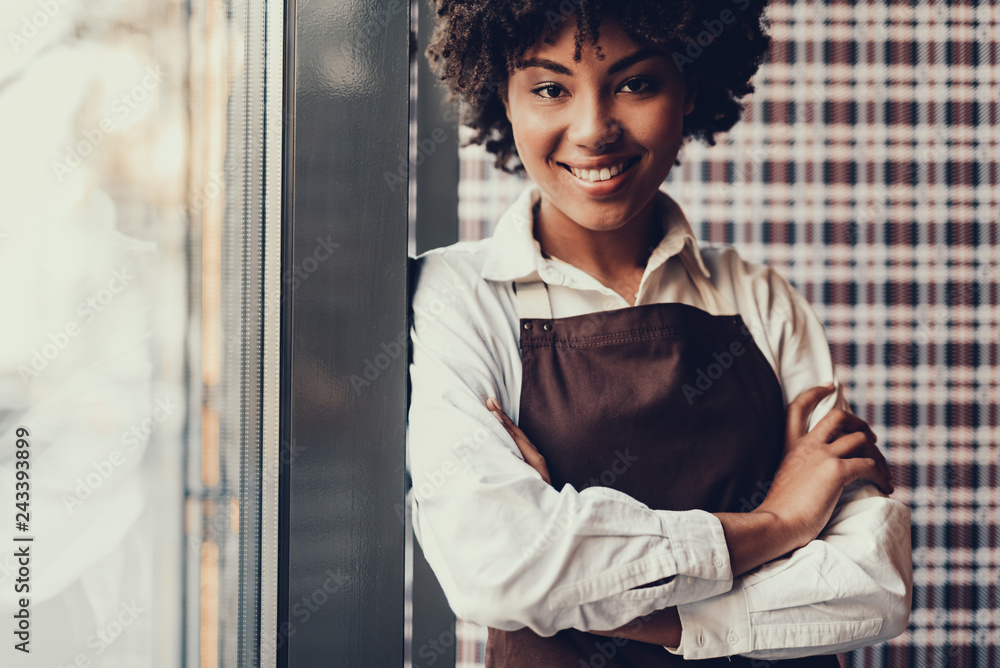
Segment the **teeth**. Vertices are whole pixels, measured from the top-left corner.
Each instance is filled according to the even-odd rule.
[[[628,161],[624,161],[609,168],[595,169],[579,169],[574,167],[570,167],[570,171],[579,179],[594,182],[606,181],[620,174],[625,171]]]

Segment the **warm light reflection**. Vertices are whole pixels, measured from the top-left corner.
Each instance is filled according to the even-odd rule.
[[[230,511],[231,513],[231,531],[233,534],[238,535],[240,526],[240,508],[238,499],[235,497],[231,497]]]
[[[204,405],[202,411],[202,425],[201,474],[202,484],[208,488],[215,487],[219,482],[219,415],[217,410],[209,405]]]
[[[222,279],[222,227],[225,199],[225,178],[200,183],[205,191],[197,194],[202,213],[202,377],[207,387],[219,383],[222,361],[221,303]],[[227,68],[224,25],[220,26],[219,17],[225,16],[224,8],[219,6],[219,0],[210,0],[206,5],[204,17],[205,21],[204,118],[203,153],[206,162],[200,171],[202,176],[223,174],[226,137],[226,104],[229,91]]]
[[[219,584],[219,550],[217,544],[212,541],[205,541],[202,546],[201,567],[201,619],[200,636],[201,640],[200,663],[200,668],[216,668],[218,664]]]
[[[229,441],[241,432],[227,396],[236,389],[229,386],[239,375],[242,340],[239,329],[240,318],[231,317],[241,309],[233,300],[239,295],[238,259],[233,262],[227,259],[232,228],[227,222],[227,190],[232,186],[226,163],[232,77],[238,76],[226,0],[206,0],[196,20],[192,21],[192,68],[198,67],[199,86],[192,93],[192,140],[197,164],[192,167],[190,186],[193,225],[200,225],[200,280],[202,413],[200,491],[203,527],[207,529],[201,555],[201,619],[199,668],[216,668],[220,662],[229,666],[232,638],[220,635],[220,624],[234,629],[233,589],[232,562],[220,563],[219,553],[231,554],[233,547],[232,534],[239,532],[239,507],[229,488],[234,482],[226,478],[227,462],[234,451]]]
[[[202,255],[202,377],[206,386],[214,386],[219,382],[221,365],[221,332],[220,313],[221,291],[221,271],[222,197],[217,197],[207,201],[203,211],[202,226],[203,231],[202,242],[203,246]]]

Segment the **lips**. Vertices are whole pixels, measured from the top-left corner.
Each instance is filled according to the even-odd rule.
[[[577,178],[586,182],[598,182],[607,181],[625,172],[638,162],[639,157],[632,157],[611,165],[604,166],[597,168],[583,168],[571,166],[564,163],[557,163],[571,173]]]

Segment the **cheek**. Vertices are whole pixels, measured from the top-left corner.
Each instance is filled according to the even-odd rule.
[[[654,151],[658,146],[661,150],[665,147],[674,147],[680,140],[684,125],[684,116],[675,109],[660,109],[653,115],[646,116],[636,122],[633,126],[636,138],[647,147]]]
[[[683,108],[676,105],[667,103],[645,110],[634,118],[631,128],[637,140],[651,150],[667,148],[671,150],[681,142],[683,126]]]
[[[513,132],[516,147],[523,163],[536,163],[544,161],[554,150],[558,142],[557,134],[554,130],[551,123],[535,115],[515,116],[512,122]]]

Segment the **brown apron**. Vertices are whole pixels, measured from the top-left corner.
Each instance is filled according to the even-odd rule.
[[[785,411],[780,383],[739,316],[716,316],[682,303],[649,304],[553,320],[544,282],[516,283],[522,362],[519,426],[544,457],[556,490],[569,483],[579,490],[596,485],[614,488],[658,510],[748,511],[760,503],[780,461],[785,431]],[[546,639],[526,628],[511,632],[488,629],[486,668],[648,668],[684,665],[690,663],[659,646],[630,640],[620,645],[610,638],[568,628]],[[769,666],[838,667],[835,655],[772,662],[735,656],[701,661],[704,666]],[[724,300],[711,283],[696,272],[690,272],[710,308]]]

